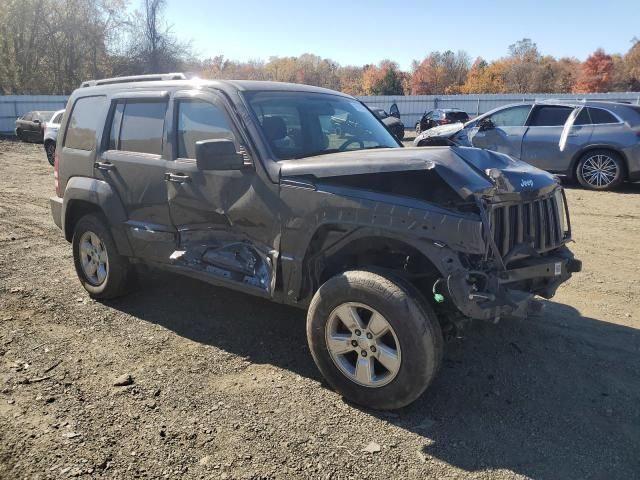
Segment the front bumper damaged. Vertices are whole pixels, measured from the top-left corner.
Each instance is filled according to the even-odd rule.
[[[541,257],[533,257],[520,261],[506,269],[489,272],[460,269],[448,276],[446,284],[450,298],[463,315],[470,318],[496,322],[503,318],[525,318],[538,309],[534,297],[538,295],[545,298],[551,298],[560,284],[569,279],[573,273],[581,271],[582,263],[564,246],[552,253]]]

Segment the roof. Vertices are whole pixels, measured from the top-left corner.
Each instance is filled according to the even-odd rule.
[[[181,87],[186,88],[201,87],[211,87],[220,89],[224,91],[234,90],[239,91],[277,91],[317,93],[332,94],[352,98],[351,96],[330,89],[302,84],[269,81],[247,80],[208,80],[197,78],[186,79],[183,74],[168,74],[164,75],[146,75],[98,80],[92,80],[83,82],[80,90],[88,89],[106,91],[132,89],[138,89],[170,87]]]

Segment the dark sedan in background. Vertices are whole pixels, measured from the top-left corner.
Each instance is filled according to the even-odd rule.
[[[55,112],[53,111],[31,111],[23,115],[16,120],[15,132],[18,139],[26,141],[43,142],[45,124],[51,119]]]
[[[437,109],[430,111],[424,113],[419,121],[416,123],[415,128],[416,134],[420,134],[420,133],[437,126],[462,122],[467,122],[470,118],[466,112],[462,110],[454,108],[445,108],[443,109]]]
[[[640,181],[640,106],[623,103],[590,101],[541,101],[504,106],[486,113],[465,124],[445,125],[433,128],[418,135],[414,141],[415,146],[428,146],[452,144],[477,147],[504,153],[539,168],[575,179],[584,187],[595,190],[610,190],[626,181]]]
[[[396,115],[392,115],[385,111],[384,109],[370,106],[369,108],[375,116],[379,118],[385,125],[397,138],[401,140],[404,138],[404,134],[405,126],[401,121],[399,117],[399,112],[396,117]]]

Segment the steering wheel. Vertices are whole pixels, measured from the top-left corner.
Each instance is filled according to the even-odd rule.
[[[364,149],[364,144],[363,140],[357,137],[353,137],[351,138],[346,140],[338,149],[340,151],[345,151],[347,146],[348,146],[353,143],[358,143],[361,149]]]

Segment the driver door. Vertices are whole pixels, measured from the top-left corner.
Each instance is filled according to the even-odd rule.
[[[206,277],[209,281],[264,296],[271,296],[275,285],[275,268],[279,246],[279,224],[274,208],[279,200],[277,186],[265,181],[256,171],[246,150],[246,144],[223,98],[215,93],[186,91],[176,93],[171,102],[171,139],[174,161],[165,174],[170,215],[178,234],[178,247],[172,258],[176,266]],[[196,141],[228,138],[245,157],[245,167],[234,170],[204,170],[199,167],[196,160]]]
[[[532,106],[531,104],[525,104],[505,108],[489,116],[484,117],[470,126],[468,134],[470,143],[475,147],[486,149],[506,154],[519,159],[521,155],[523,137],[525,136],[527,129],[526,123]],[[490,121],[490,126],[486,127],[480,127],[481,122],[485,122]]]

